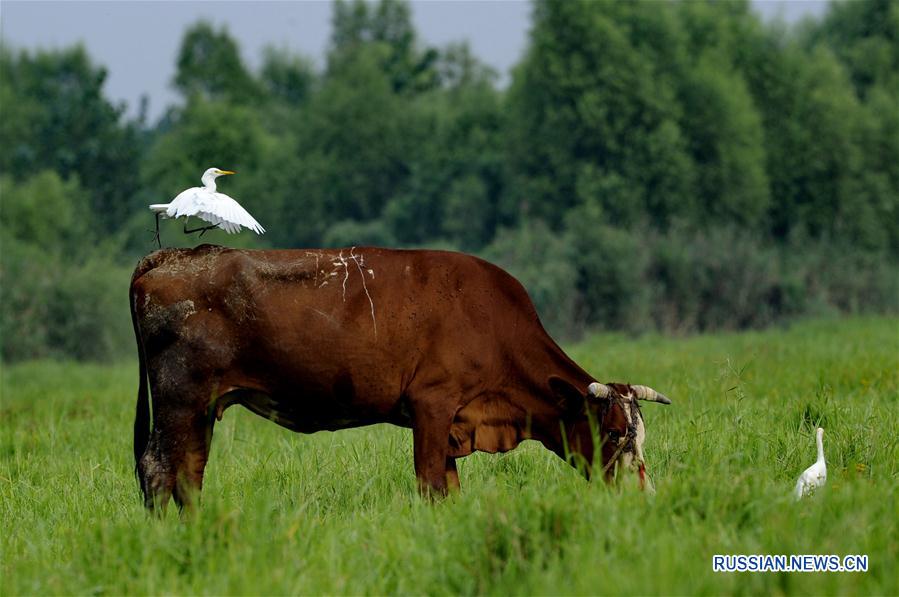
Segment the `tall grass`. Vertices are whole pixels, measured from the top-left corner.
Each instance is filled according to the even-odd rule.
[[[899,319],[875,318],[806,322],[789,329],[673,340],[657,337],[594,336],[571,350],[572,356],[603,381],[625,380],[651,385],[673,397],[673,406],[646,405],[648,463],[658,491],[654,497],[585,480],[553,455],[531,441],[505,456],[478,454],[461,461],[462,492],[434,505],[419,499],[414,488],[410,431],[384,426],[305,436],[295,435],[241,409],[232,409],[217,427],[200,510],[192,520],[180,521],[173,507],[162,521],[145,516],[132,471],[130,434],[137,377],[135,365],[107,366],[42,362],[3,367],[0,442],[1,594],[259,593],[708,594],[735,593],[898,594],[897,481],[899,477]],[[711,555],[730,553],[803,553],[868,554],[868,573],[713,573]],[[823,425],[830,477],[824,490],[797,504],[789,496],[797,475],[815,459],[813,428]]]

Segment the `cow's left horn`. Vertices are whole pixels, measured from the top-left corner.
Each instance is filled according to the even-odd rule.
[[[613,390],[608,386],[604,384],[597,382],[592,382],[588,387],[588,395],[598,398],[606,398],[610,396]]]
[[[665,404],[671,404],[671,400],[664,395],[647,386],[639,385],[633,385],[631,387],[635,394],[638,400],[653,401]]]

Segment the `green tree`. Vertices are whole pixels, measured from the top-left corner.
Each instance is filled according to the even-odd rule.
[[[666,16],[669,5],[591,3],[544,0],[536,2],[530,48],[522,65],[517,69],[510,95],[511,128],[509,132],[510,164],[514,172],[504,210],[508,213],[529,213],[560,226],[566,210],[578,203],[580,192],[623,186],[628,192],[594,198],[604,202],[604,211],[619,224],[632,224],[645,217],[664,227],[673,215],[691,213],[693,172],[686,142],[678,124],[680,115],[674,87],[656,59],[657,50],[632,37],[631,23],[650,24],[662,32],[669,31],[675,23]],[[653,14],[662,15],[652,22]]]
[[[187,30],[182,40],[177,59],[174,87],[186,97],[198,95],[207,100],[227,100],[240,103],[244,103],[257,99],[260,94],[257,83],[243,64],[237,43],[224,27],[216,30],[211,23],[201,21]]]
[[[394,195],[407,173],[407,157],[415,142],[407,133],[414,115],[393,91],[389,80],[378,64],[375,55],[359,53],[341,63],[340,68],[331,70],[326,78],[320,91],[312,99],[294,128],[298,144],[298,152],[304,168],[302,192],[320,206],[323,228],[334,222],[348,219],[364,221],[378,217],[388,199]]]
[[[268,95],[293,106],[299,106],[306,102],[312,94],[316,81],[316,75],[312,62],[304,57],[292,54],[286,50],[269,47],[265,49],[263,65],[260,74],[262,86]]]
[[[899,4],[893,0],[869,0],[858,2],[844,0],[832,3],[820,25],[811,28],[806,37],[809,45],[823,44],[830,48],[848,68],[853,82],[861,97],[866,97],[870,88],[877,85],[889,88],[894,92],[899,92]]]
[[[82,46],[59,51],[14,52],[0,45],[0,100],[4,114],[0,122],[0,170],[20,181],[44,170],[54,170],[64,178],[76,177],[91,196],[89,209],[93,222],[109,231],[123,222],[134,207],[134,195],[138,182],[136,174],[141,146],[136,128],[122,120],[124,106],[114,106],[102,96],[106,70],[93,64]]]
[[[451,87],[423,95],[415,101],[415,118],[410,120],[410,134],[416,141],[416,151],[409,153],[409,172],[397,196],[392,199],[385,210],[385,217],[399,240],[408,243],[422,243],[440,236],[457,247],[473,250],[488,244],[500,222],[498,206],[505,184],[506,173],[503,158],[503,130],[505,123],[501,94],[496,91],[489,77],[472,77],[454,82]],[[479,65],[473,65],[475,69],[488,72]]]
[[[403,0],[381,0],[373,5],[361,0],[335,0],[332,21],[331,50],[329,56],[329,70],[339,67],[344,60],[354,60],[354,55],[360,52],[376,54],[379,66],[387,76],[394,91],[398,93],[416,93],[437,87],[438,79],[435,63],[439,53],[433,48],[420,49],[412,22],[410,4]]]
[[[736,223],[753,230],[764,231],[770,203],[762,122],[742,74],[716,54],[708,53],[702,55],[696,64],[683,79],[680,94],[684,108],[683,129],[688,138],[693,159],[696,164],[696,188],[699,201],[698,220],[703,223]]]
[[[436,65],[441,85],[444,89],[460,89],[488,85],[492,86],[497,80],[497,72],[491,67],[481,62],[473,53],[468,43],[463,42],[450,44],[440,52]]]
[[[75,179],[63,180],[55,171],[45,170],[20,183],[7,176],[0,178],[3,199],[0,217],[4,240],[11,238],[39,247],[48,254],[71,257],[83,253],[92,246],[95,235],[92,230],[89,195]]]
[[[814,237],[827,237],[858,244],[870,229],[874,217],[869,191],[863,187],[864,150],[860,144],[863,110],[849,82],[846,70],[828,49],[820,47],[809,53],[793,43],[781,48],[772,46],[756,57],[757,64],[748,70],[751,87],[764,122],[768,174],[771,186],[772,206],[770,214],[773,234],[784,240],[795,231],[806,231]]]
[[[0,189],[3,199],[0,215],[0,235],[3,239],[0,260],[0,358],[11,361],[32,358],[55,357],[85,359],[106,359],[119,354],[128,337],[127,301],[122,301],[120,291],[127,283],[129,270],[114,263],[120,249],[116,241],[92,230],[89,193],[80,187],[75,179],[64,180],[56,173],[47,169],[19,183],[7,176],[0,177]]]
[[[860,132],[856,141],[861,163],[848,187],[851,197],[844,207],[844,218],[848,218],[854,242],[876,249],[888,246],[894,255],[899,254],[899,143],[896,120],[899,113],[899,4],[889,0],[869,0],[865,2],[835,2],[821,23],[809,27],[803,37],[806,46],[813,52],[826,48],[834,53],[847,70],[861,103]]]
[[[893,255],[899,255],[899,94],[893,94],[878,84],[868,90],[862,122],[861,143],[864,153],[863,186],[869,194],[868,200],[872,207],[873,225],[880,228],[884,244],[891,250]],[[874,240],[880,235],[872,233],[869,239]]]
[[[764,232],[771,199],[766,167],[765,137],[762,119],[743,72],[745,53],[757,43],[762,35],[761,24],[751,10],[748,1],[722,3],[694,2],[679,4],[676,12],[680,43],[684,48],[678,60],[669,60],[675,75],[679,101],[682,105],[681,128],[688,139],[692,159],[695,164],[697,209],[688,219],[702,225],[737,225]],[[664,56],[665,48],[660,46],[657,54]]]

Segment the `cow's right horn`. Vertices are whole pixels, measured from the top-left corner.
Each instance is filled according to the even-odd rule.
[[[671,404],[671,400],[662,394],[647,386],[637,385],[631,386],[638,400],[653,401],[665,404]]]
[[[597,382],[592,382],[588,387],[588,394],[593,397],[598,398],[607,398],[612,394],[612,389],[608,386],[604,384]]]

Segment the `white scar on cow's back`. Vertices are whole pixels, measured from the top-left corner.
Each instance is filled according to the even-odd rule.
[[[328,283],[327,279],[338,275],[340,268],[343,268],[344,272],[342,283],[342,300],[346,303],[346,289],[349,278],[349,269],[348,265],[351,260],[355,264],[360,274],[364,291],[369,302],[374,334],[377,339],[377,326],[374,303],[366,282],[365,271],[374,279],[375,275],[374,270],[370,268],[364,269],[366,265],[364,255],[360,254],[355,254],[355,245],[349,250],[349,255],[345,257],[342,249],[336,257],[332,257],[331,263],[334,268],[322,283],[317,287],[321,288]]]
[[[338,258],[345,271],[345,275],[342,284],[342,294],[344,303],[346,299],[346,283],[349,277],[347,263],[345,259],[342,254],[342,249],[338,256]]]
[[[313,284],[318,285],[319,265],[320,257],[323,256],[321,252],[308,252],[308,251],[304,253],[308,256],[315,256],[315,274]]]
[[[309,307],[307,307],[308,309],[324,318],[330,322],[330,323],[336,327],[339,327],[339,323],[337,321],[333,316],[326,313],[320,310]]]
[[[354,254],[355,247],[352,247],[350,253],[350,257],[354,262],[356,264],[359,271],[362,282],[363,288],[370,304],[371,314],[375,338],[377,338],[377,326],[375,314],[375,310],[372,298],[368,290],[362,267],[364,264],[364,256],[360,255],[358,256]],[[374,277],[373,269],[369,269],[368,272]]]

